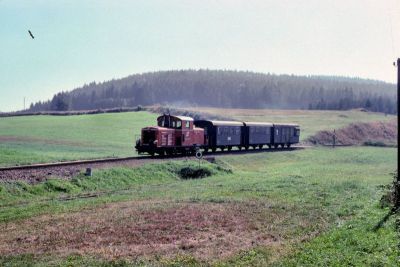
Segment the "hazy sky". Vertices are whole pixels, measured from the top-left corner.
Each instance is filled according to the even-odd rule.
[[[133,1],[113,0],[68,0],[0,0],[0,111],[23,109],[23,96],[27,97],[27,103],[50,98],[55,92],[71,89],[92,81],[102,81],[148,71],[193,68],[252,70],[262,72],[297,74],[319,74],[363,77],[396,82],[396,69],[391,64],[400,52],[400,0],[290,0],[139,0]],[[36,37],[33,41],[27,32],[29,28]]]

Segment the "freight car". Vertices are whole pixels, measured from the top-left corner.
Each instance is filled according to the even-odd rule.
[[[191,117],[166,115],[165,114],[157,118],[157,126],[147,127],[142,129],[141,136],[137,141],[135,147],[138,153],[148,153],[152,155],[156,154],[163,155],[195,153],[199,149],[203,149],[205,153],[210,150],[214,152],[219,148],[222,152],[226,149],[229,151],[235,148],[239,149],[260,148],[267,145],[269,148],[288,147],[299,142],[300,132],[300,127],[296,124],[280,124],[253,122],[221,121],[201,120],[193,120]]]
[[[235,146],[241,149],[242,143],[242,133],[244,124],[242,122],[228,121],[215,121],[199,120],[194,122],[196,126],[204,129],[205,138],[205,142],[204,146],[205,152],[208,152],[208,148],[215,152],[217,148],[221,149],[223,151],[226,147],[229,151]]]
[[[267,145],[270,149],[273,144],[273,126],[275,126],[271,123],[251,122],[244,122],[244,134],[242,139],[242,143],[244,144],[245,149],[247,149],[252,146],[254,150],[257,146],[261,149],[264,145]]]

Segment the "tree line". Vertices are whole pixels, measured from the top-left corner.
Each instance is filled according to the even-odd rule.
[[[59,111],[100,109],[122,107],[132,107],[140,105],[150,105],[154,104],[184,106],[200,106],[238,108],[275,108],[337,110],[345,110],[355,108],[363,108],[373,111],[393,114],[397,112],[396,91],[395,85],[379,81],[356,78],[349,78],[329,76],[303,76],[267,74],[241,71],[205,70],[179,70],[177,71],[163,71],[132,75],[121,79],[115,79],[99,83],[94,82],[84,85],[69,92],[62,92],[55,94],[53,98],[47,101],[31,104],[29,111],[44,111],[55,110]]]

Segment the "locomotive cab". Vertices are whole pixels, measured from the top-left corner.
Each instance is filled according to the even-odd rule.
[[[188,152],[194,152],[199,147],[204,145],[204,129],[194,127],[193,121],[192,117],[164,115],[157,117],[157,126],[142,128],[141,139],[137,141],[136,150],[140,153],[158,154],[162,155],[167,154],[172,154]]]

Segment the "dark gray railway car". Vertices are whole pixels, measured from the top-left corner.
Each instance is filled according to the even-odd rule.
[[[273,137],[272,139],[273,130],[273,124],[271,123],[253,122],[244,122],[245,127],[244,128],[244,135],[243,141],[242,141],[246,148],[251,147],[255,148],[258,147],[261,149],[264,145],[268,145],[270,148],[273,143]]]
[[[299,125],[295,124],[274,124],[273,135],[273,142],[275,147],[281,146],[282,147],[286,146],[290,148],[291,144],[299,143],[300,131]]]
[[[205,150],[212,149],[214,152],[218,147],[222,150],[226,149],[231,150],[234,146],[241,147],[242,133],[242,127],[245,125],[241,122],[229,121],[215,121],[199,120],[194,122],[196,127],[200,127],[204,129],[205,141]]]

